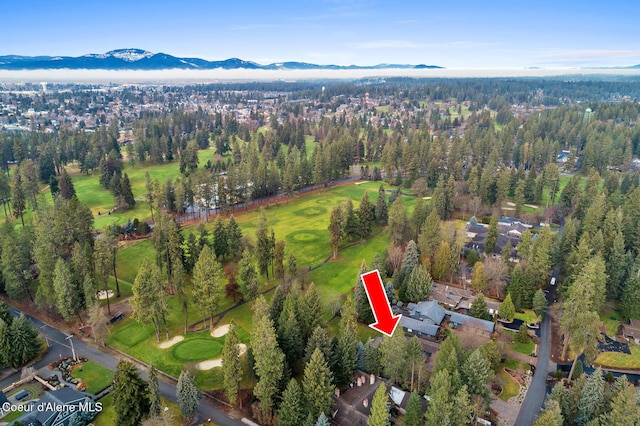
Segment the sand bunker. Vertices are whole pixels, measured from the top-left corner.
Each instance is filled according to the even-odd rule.
[[[354,183],[355,185],[359,185],[369,182],[367,181],[359,181]]]
[[[217,367],[221,367],[222,365],[222,360],[223,359],[219,358],[218,359],[208,360],[200,362],[195,366],[197,370],[209,370]]]
[[[429,196],[425,196],[427,197],[422,197],[423,200],[430,200],[433,198]]]
[[[110,299],[111,298],[114,296],[114,292],[112,290],[108,290],[108,293],[103,290],[102,290],[98,292],[98,296],[99,300],[103,300],[107,298],[107,295]]]
[[[211,332],[211,336],[215,338],[221,337],[228,333],[229,329],[229,325],[228,324],[217,327],[217,328]]]
[[[184,336],[180,335],[176,336],[171,339],[167,341],[162,342],[159,344],[159,348],[164,349],[168,348],[184,340]]]

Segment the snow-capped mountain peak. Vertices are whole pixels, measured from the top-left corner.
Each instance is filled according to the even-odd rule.
[[[134,62],[146,58],[148,58],[154,55],[153,53],[145,50],[139,49],[132,48],[128,49],[119,49],[110,51],[104,54],[104,57],[113,57],[130,62]]]

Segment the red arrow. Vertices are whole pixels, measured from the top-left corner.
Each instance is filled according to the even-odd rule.
[[[390,337],[392,336],[402,315],[393,315],[387,295],[384,288],[383,283],[378,270],[374,270],[361,275],[364,284],[365,290],[371,306],[376,322],[368,326]]]

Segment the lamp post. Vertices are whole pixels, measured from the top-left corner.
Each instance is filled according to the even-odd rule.
[[[76,355],[72,339],[73,337],[73,335],[70,335],[66,337],[66,340],[69,340],[71,346],[72,352],[73,357],[74,361],[77,361]]]

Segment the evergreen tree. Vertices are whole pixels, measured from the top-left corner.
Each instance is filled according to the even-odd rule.
[[[307,411],[305,410],[303,389],[302,389],[295,378],[292,378],[289,382],[282,396],[282,402],[278,411],[278,426],[297,426],[302,425],[307,416]]]
[[[384,337],[379,346],[380,354],[385,376],[389,378],[393,383],[398,384],[402,383],[406,377],[408,368],[407,356],[408,341],[402,332],[396,332],[390,337]]]
[[[217,257],[223,258],[227,255],[229,251],[228,246],[228,240],[227,229],[221,217],[219,215],[215,221],[213,233],[213,249]]]
[[[534,293],[533,304],[533,309],[536,314],[541,318],[547,306],[547,301],[546,296],[543,290],[539,289]]]
[[[147,371],[149,396],[150,408],[149,412],[150,416],[159,416],[161,413],[161,402],[160,398],[159,385],[157,375],[157,371],[153,365]]]
[[[306,401],[306,410],[311,416],[315,417],[323,413],[328,413],[333,401],[332,397],[335,386],[333,380],[333,376],[321,350],[316,348],[305,368],[304,374],[303,385],[304,393]]]
[[[317,326],[313,331],[307,343],[305,350],[305,356],[304,360],[306,365],[308,363],[313,353],[318,348],[322,353],[325,359],[325,360],[329,360],[331,355],[331,346],[329,334],[326,328],[320,327],[322,326]]]
[[[634,386],[629,384],[614,394],[611,400],[611,410],[601,415],[600,420],[600,425],[637,425],[640,421],[640,404],[638,404],[634,388]]]
[[[221,284],[223,272],[220,264],[215,258],[215,256],[207,245],[202,250],[194,268],[192,281],[193,285],[193,300],[202,313],[210,317],[210,329],[213,325],[213,315],[219,306],[220,297],[222,292],[222,286]]]
[[[23,226],[24,228],[24,215],[26,208],[26,198],[25,194],[23,190],[22,178],[21,174],[17,168],[13,176],[12,188],[11,192],[13,196],[11,198],[12,202],[11,206],[13,210],[14,217],[20,217]]]
[[[474,299],[470,307],[470,315],[477,318],[488,320],[490,317],[487,305],[483,295],[479,293]]]
[[[314,283],[311,283],[307,289],[298,300],[298,305],[297,309],[298,313],[298,321],[300,325],[302,342],[306,342],[313,331],[321,323],[322,307],[322,302]]]
[[[499,317],[508,321],[512,321],[514,317],[515,313],[515,308],[512,301],[510,293],[508,293],[503,302],[499,306]]]
[[[4,320],[3,318],[0,318],[0,366],[5,367],[9,365],[11,360],[12,354],[12,345],[11,341],[10,328]]]
[[[271,239],[269,236],[269,230],[268,228],[266,214],[261,209],[260,215],[256,229],[256,254],[259,272],[263,275],[265,275],[267,279],[269,278],[268,267],[272,259],[273,251]]]
[[[9,365],[14,368],[18,368],[30,361],[40,352],[42,343],[38,338],[38,334],[32,322],[25,317],[22,313],[18,318],[14,319],[9,329],[10,343]]]
[[[466,385],[470,394],[482,396],[486,401],[489,397],[489,390],[488,385],[493,378],[489,363],[480,349],[476,349],[467,359],[462,366],[461,373],[464,384]]]
[[[403,417],[403,421],[405,426],[420,426],[423,424],[422,405],[420,395],[415,391],[410,393],[411,394],[407,404],[405,417]]]
[[[202,395],[196,386],[195,381],[188,371],[183,370],[180,374],[176,388],[176,395],[178,404],[183,417],[187,423],[191,423],[192,420],[197,410]]]
[[[491,218],[485,240],[485,253],[489,255],[493,252],[496,246],[499,234],[498,227],[498,218],[495,214]]]
[[[365,260],[363,258],[354,289],[354,302],[355,302],[358,319],[365,324],[369,324],[373,323],[375,319],[369,302],[361,275],[367,272],[367,268]]]
[[[383,185],[380,185],[378,192],[378,198],[376,203],[375,212],[375,217],[378,223],[382,225],[386,225],[388,220],[388,214],[386,194]]]
[[[240,287],[244,300],[250,301],[256,298],[259,292],[259,283],[256,269],[252,257],[246,249],[243,253],[242,258],[239,264],[239,269]]]
[[[368,193],[366,191],[361,198],[360,204],[357,211],[359,228],[358,233],[362,239],[363,239],[369,235],[372,229],[374,219],[375,211],[375,206],[370,202]]]
[[[405,276],[409,275],[412,271],[419,263],[419,256],[418,249],[416,243],[412,240],[410,240],[406,247],[402,260],[402,266],[401,273]]]
[[[557,401],[553,400],[548,400],[546,404],[545,403],[545,408],[538,417],[534,423],[534,426],[563,426],[564,421],[560,407]],[[616,422],[611,424],[617,424]]]
[[[9,307],[5,301],[4,300],[0,300],[0,319],[2,319],[5,323],[5,325],[10,326],[13,320]]]
[[[55,293],[56,306],[59,312],[65,320],[69,321],[74,317],[78,317],[83,307],[82,293],[81,289],[76,286],[68,267],[65,261],[60,257],[56,262],[54,272],[53,286]]]
[[[237,224],[234,216],[232,215],[227,225],[227,229],[228,253],[230,254],[231,258],[235,260],[240,254],[242,250],[242,232]]]
[[[240,356],[239,338],[237,332],[235,324],[232,322],[229,327],[229,331],[226,335],[222,353],[223,387],[225,394],[233,406],[236,403],[243,371]]]
[[[133,295],[130,302],[134,312],[133,315],[136,320],[146,324],[150,323],[153,324],[156,334],[157,341],[160,341],[160,331],[163,327],[168,338],[168,331],[166,318],[168,313],[168,302],[166,293],[162,282],[159,268],[148,260],[148,258],[144,258],[132,287]]]
[[[418,302],[426,300],[430,293],[432,281],[430,276],[426,269],[420,265],[415,267],[409,275],[406,281],[406,288],[405,295],[408,301]]]
[[[391,424],[389,410],[389,398],[387,394],[387,389],[385,383],[381,382],[374,395],[371,405],[371,412],[367,424],[370,426],[388,426]]]
[[[116,416],[116,425],[137,426],[149,412],[150,404],[147,384],[140,378],[135,365],[128,361],[122,360],[118,364],[114,375],[112,388],[113,396],[113,405]]]
[[[286,298],[278,323],[278,339],[279,345],[285,355],[288,365],[291,366],[302,356],[304,348],[304,343],[301,334],[296,306],[296,299],[294,295],[290,293]]]
[[[339,359],[337,370],[334,370],[338,384],[344,384],[349,383],[355,371],[357,360],[357,354],[356,349],[357,341],[355,313],[355,304],[352,297],[347,297],[341,309],[340,330],[340,334],[338,340],[337,352]]]
[[[473,288],[479,292],[483,292],[486,288],[488,279],[485,271],[485,267],[483,262],[478,262],[474,264],[471,274],[471,284]]]
[[[70,199],[76,195],[75,189],[71,178],[64,167],[58,180],[58,184],[59,192],[60,196],[66,199]]]
[[[278,391],[278,384],[283,377],[284,369],[284,355],[278,346],[275,329],[273,323],[269,317],[268,306],[262,295],[256,299],[254,304],[253,327],[251,335],[251,342],[252,352],[255,360],[254,365],[254,369],[258,377],[258,381],[254,388],[254,394],[260,401],[260,407],[262,414],[269,418],[271,415],[275,402],[276,395]]]
[[[321,413],[314,425],[315,426],[330,426],[330,423],[328,417],[323,413]]]
[[[125,203],[130,210],[135,207],[136,201],[134,196],[132,192],[131,184],[127,173],[125,173],[120,186],[120,191],[119,195],[123,197]]]
[[[430,257],[434,255],[442,239],[442,230],[439,216],[436,209],[432,209],[422,225],[420,229],[420,234],[418,238],[418,248],[423,257]]]
[[[601,369],[597,368],[594,373],[589,376],[588,377],[582,390],[577,409],[578,409],[578,414],[576,420],[577,424],[586,424],[591,420],[598,417],[604,412],[605,384]]]
[[[332,210],[330,218],[330,223],[328,229],[329,230],[330,242],[333,252],[333,260],[337,259],[338,247],[343,237],[344,233],[344,222],[343,217],[342,210],[340,206],[335,206]]]
[[[350,241],[352,241],[360,237],[359,231],[360,229],[359,219],[354,209],[353,204],[351,198],[347,198],[342,204],[343,224],[343,229],[345,237]]]
[[[386,231],[392,241],[393,244],[400,245],[404,242],[409,233],[409,224],[407,210],[406,206],[402,200],[402,197],[397,197],[389,209],[387,225]]]

